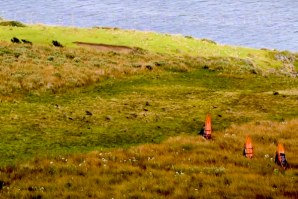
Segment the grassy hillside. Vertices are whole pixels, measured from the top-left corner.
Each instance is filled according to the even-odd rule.
[[[0,26],[0,137],[0,197],[7,198],[82,198],[86,197],[123,198],[209,198],[210,194],[215,198],[251,197],[268,198],[297,197],[298,174],[296,153],[297,149],[298,87],[297,71],[298,56],[294,53],[223,46],[209,41],[180,36],[164,35],[153,33],[100,28],[86,29],[39,26],[20,27]],[[74,41],[94,42],[139,47],[130,53],[102,52],[91,49],[86,49],[73,45]],[[271,161],[278,141],[284,143],[291,169],[284,172]],[[208,112],[213,118],[214,137],[213,141],[206,141],[197,135]],[[256,151],[256,159],[248,160],[241,156],[243,144],[248,133],[252,136]],[[12,36],[32,41],[34,45],[10,43]],[[50,45],[52,40],[59,40],[65,47],[57,48]]]
[[[41,26],[35,25],[37,26],[20,27],[2,26],[0,29],[0,40],[9,41],[14,36],[20,38],[29,40],[34,43],[49,45],[52,40],[57,40],[66,46],[75,47],[74,41],[89,42],[122,45],[138,47],[154,52],[178,55],[177,54],[196,56],[208,58],[221,57],[239,59],[245,60],[248,64],[266,71],[269,69],[281,69],[281,68],[285,69],[283,62],[288,62],[288,59],[275,59],[280,56],[274,56],[278,53],[275,51],[259,50],[241,47],[219,45],[207,39],[196,39],[189,36],[160,34],[152,32],[144,32],[129,30],[98,28],[86,29],[74,28]],[[288,51],[281,54],[286,56],[289,56]]]

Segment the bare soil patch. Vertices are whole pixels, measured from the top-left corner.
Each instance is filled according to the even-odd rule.
[[[91,48],[101,51],[113,51],[121,53],[129,53],[135,50],[134,49],[134,48],[126,46],[116,45],[112,45],[96,43],[81,42],[75,41],[77,42],[72,42],[79,46]]]

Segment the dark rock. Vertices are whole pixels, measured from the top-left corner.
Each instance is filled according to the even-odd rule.
[[[274,90],[273,95],[279,95],[279,92],[275,91]]]
[[[204,69],[208,70],[209,68],[209,67],[205,65],[203,68]]]
[[[29,186],[28,188],[28,192],[29,190],[31,192],[36,190],[36,188],[31,186]]]
[[[147,101],[146,104],[146,106],[150,106],[150,102]]]
[[[86,112],[86,115],[92,116],[93,115],[92,112],[88,111],[84,111]]]
[[[32,42],[24,39],[21,40],[21,41],[26,44],[28,44],[32,45]]]
[[[273,184],[272,187],[276,189],[277,189],[277,185],[275,184]]]
[[[141,68],[143,66],[140,64],[133,64],[132,67],[137,68]]]
[[[105,120],[110,121],[112,120],[112,116],[109,115],[105,117]]]
[[[11,42],[16,43],[21,43],[21,42],[18,38],[14,37],[11,39]]]
[[[63,47],[63,45],[59,42],[55,40],[53,40],[52,43],[55,47]]]
[[[146,68],[149,70],[153,70],[153,67],[150,65],[146,65]]]
[[[146,111],[150,111],[148,109],[145,108],[142,110]]]

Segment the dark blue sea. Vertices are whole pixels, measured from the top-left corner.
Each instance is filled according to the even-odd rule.
[[[41,1],[33,0],[0,0],[0,16],[7,19],[18,20],[23,22],[32,24],[39,23],[53,25],[78,26],[82,27],[105,26],[118,27],[126,29],[133,29],[155,31],[163,33],[170,33],[194,36],[198,38],[208,38],[223,44],[229,44],[260,48],[266,48],[284,50],[298,51],[298,0],[138,0],[61,0],[45,0]]]

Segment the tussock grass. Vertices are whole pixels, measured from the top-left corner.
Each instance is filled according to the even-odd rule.
[[[37,91],[48,91],[56,92],[64,88],[70,88],[86,86],[99,82],[107,78],[119,78],[124,75],[138,74],[148,70],[149,65],[151,70],[156,66],[151,61],[166,63],[168,65],[169,58],[164,58],[155,54],[146,53],[146,56],[137,52],[130,53],[129,55],[124,55],[112,52],[105,53],[101,53],[83,49],[59,49],[51,47],[39,47],[24,45],[11,45],[3,43],[0,49],[1,54],[0,58],[2,65],[0,72],[1,78],[1,92],[2,96],[7,96],[22,92],[27,93]],[[179,70],[178,67],[188,68],[177,62],[175,67]]]
[[[48,47],[1,43],[0,52],[0,59],[2,66],[0,71],[1,81],[0,91],[2,96],[10,96],[16,93],[28,93],[38,91],[42,92],[47,91],[57,92],[62,89],[86,86],[100,82],[107,78],[119,78],[123,76],[139,74],[143,74],[154,69],[154,71],[189,72],[195,69],[202,68],[213,71],[223,71],[227,75],[243,73],[245,74],[250,73],[254,74],[258,73],[262,73],[262,68],[255,66],[253,62],[247,61],[244,59],[229,57],[208,57],[210,58],[198,57],[164,55],[153,53],[146,51],[134,51],[126,55],[114,52],[98,52],[85,49],[61,48]]]
[[[298,119],[282,122],[274,122],[266,121],[257,123],[250,123],[238,126],[234,126],[224,131],[215,132],[215,139],[208,141],[199,136],[182,135],[170,138],[160,144],[146,144],[125,149],[105,150],[96,151],[86,154],[81,154],[62,156],[62,155],[51,158],[35,158],[35,160],[12,167],[1,168],[0,177],[5,184],[1,192],[2,197],[17,198],[21,197],[28,198],[36,197],[47,198],[89,198],[208,198],[256,198],[261,197],[266,198],[297,198],[298,172],[298,164],[296,156],[297,147],[296,143],[298,138],[296,133],[298,129]],[[274,158],[277,141],[284,143],[288,160],[291,166],[289,170],[284,170],[274,164]],[[255,154],[253,159],[247,159],[242,156],[242,149],[245,138],[248,133],[252,138]]]
[[[19,27],[26,27],[26,25],[18,21],[9,21],[1,20],[1,17],[0,19],[0,26],[4,26]]]

